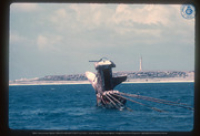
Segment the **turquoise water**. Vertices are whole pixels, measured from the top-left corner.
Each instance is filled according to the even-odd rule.
[[[114,109],[107,109],[96,107],[96,98],[94,90],[90,84],[80,84],[78,85],[35,85],[13,86],[9,86],[9,126],[11,129],[24,130],[62,130],[91,131],[89,130],[98,131],[185,131],[191,131],[193,128],[193,110],[189,110],[184,108],[141,100],[133,99],[145,104],[147,104],[165,111],[166,112],[158,112],[144,106],[134,103],[128,101],[125,105],[134,111],[123,110],[121,111]],[[115,90],[126,93],[137,94],[178,102],[185,103],[194,106],[194,83],[134,83],[132,84],[122,84],[117,86]]]

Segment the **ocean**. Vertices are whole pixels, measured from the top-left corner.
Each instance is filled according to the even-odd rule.
[[[116,109],[107,109],[96,106],[96,98],[94,90],[90,84],[70,84],[66,85],[21,85],[9,86],[9,127],[14,130],[55,130],[78,131],[162,131],[175,132],[173,131],[183,132],[192,131],[193,127],[194,111],[181,107],[146,101],[133,98],[132,99],[142,103],[147,104],[165,111],[166,112],[158,112],[139,104],[127,101],[126,106],[132,109],[134,111],[124,110],[120,111]],[[114,89],[125,93],[136,94],[153,97],[166,100],[188,104],[194,107],[194,82],[189,83],[138,83],[120,84]]]

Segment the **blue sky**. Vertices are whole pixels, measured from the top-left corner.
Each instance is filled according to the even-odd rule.
[[[88,71],[94,71],[94,64],[87,62],[90,60],[98,60],[102,57],[106,57],[112,60],[118,66],[112,71],[139,71],[139,60],[141,55],[143,59],[143,70],[180,70],[187,71],[194,70],[195,31],[195,20],[183,18],[180,10],[182,5],[162,5],[128,4],[69,4],[19,3],[13,3],[10,7],[10,22],[9,67],[9,80],[24,78],[42,77],[46,75],[79,74]]]

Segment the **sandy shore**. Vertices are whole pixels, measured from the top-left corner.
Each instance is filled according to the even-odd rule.
[[[62,85],[69,84],[73,85],[80,84],[90,84],[90,82],[88,81],[54,81],[56,82],[51,81],[47,82],[48,81],[42,81],[38,82],[29,82],[13,83],[9,83],[9,86],[25,85]],[[155,80],[145,80],[139,79],[141,80],[130,80],[122,83],[122,84],[137,83],[174,83],[189,82],[194,82],[194,80],[190,79],[191,80],[186,80],[180,79],[182,80],[178,79],[180,80],[176,79],[172,80],[173,79],[169,80],[165,79],[161,80],[156,79],[158,80],[153,79]]]
[[[57,85],[72,84],[90,84],[90,82],[88,81],[61,81],[51,82],[47,82],[41,81],[43,82],[29,82],[15,83],[9,83],[9,86],[20,85]]]

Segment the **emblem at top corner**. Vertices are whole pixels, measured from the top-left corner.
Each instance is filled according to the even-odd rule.
[[[181,14],[183,18],[188,19],[193,19],[195,16],[195,7],[192,5],[185,4],[181,6]]]

